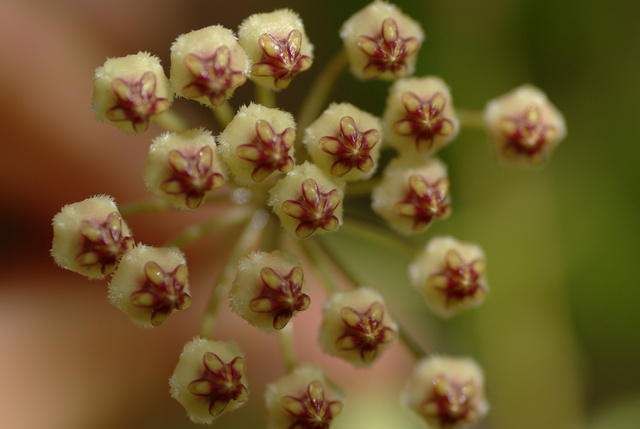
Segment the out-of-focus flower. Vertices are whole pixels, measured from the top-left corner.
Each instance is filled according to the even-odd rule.
[[[427,77],[399,79],[391,86],[382,119],[386,141],[400,153],[433,155],[441,148],[449,143],[458,134],[459,124],[453,105],[449,88],[442,79],[432,76]]]
[[[134,242],[130,230],[122,218],[112,197],[104,195],[92,197],[77,203],[66,205],[53,217],[53,240],[51,254],[55,262],[61,267],[86,276],[93,279],[100,279],[112,273],[124,253],[134,246]]]
[[[136,325],[147,328],[158,326],[166,322],[174,310],[182,310],[188,308],[191,302],[188,271],[183,253],[178,248],[157,248],[144,245],[138,245],[126,253],[122,259],[109,283],[109,298],[113,305],[123,311]]]
[[[305,130],[304,142],[313,161],[317,165],[324,171],[347,181],[363,180],[372,176],[376,169],[381,147],[381,126],[378,118],[348,103],[332,103],[324,113]]]
[[[268,385],[265,394],[265,399],[268,416],[267,429],[328,429],[334,419],[343,409],[343,394],[337,387],[327,380],[322,370],[314,366],[305,365],[296,368],[288,374]]]
[[[205,105],[216,107],[222,105],[232,95],[236,88],[244,84],[250,70],[250,61],[232,31],[219,25],[214,25],[179,36],[171,47],[171,62],[170,79],[173,87],[178,95],[195,100]]]
[[[403,234],[413,234],[425,231],[435,220],[447,218],[451,212],[449,193],[449,183],[445,165],[437,159],[425,159],[421,157],[415,157],[403,156],[392,160],[385,169],[383,177],[381,181],[372,192],[372,208],[380,216],[387,221],[390,227]]]
[[[329,297],[323,308],[323,320],[320,331],[319,341],[322,348],[328,354],[347,360],[356,366],[363,367],[369,366],[380,356],[382,351],[391,345],[397,334],[397,326],[389,314],[383,299],[379,293],[369,288],[362,287],[351,291],[335,293]]]
[[[173,374],[169,381],[171,396],[183,406],[191,420],[195,423],[211,424],[221,413],[232,411],[243,405],[248,400],[247,379],[245,373],[245,366],[244,355],[235,343],[215,341],[200,338],[196,338],[185,345]]]
[[[318,233],[336,231],[341,223],[343,208],[342,202],[344,195],[345,182],[328,176],[313,164],[306,162],[297,166],[284,177],[278,181],[270,191],[270,197],[268,203],[280,220],[284,228],[294,233],[298,238],[305,238]]]
[[[477,422],[487,413],[489,406],[484,393],[484,377],[481,369],[473,360],[440,356],[432,356],[418,362],[407,384],[403,397],[404,403],[419,415],[434,429],[455,429],[467,424]]]
[[[173,91],[158,58],[145,52],[123,57],[109,59],[95,71],[94,91],[92,102],[92,107],[97,119],[111,124],[128,132],[140,133],[146,131],[151,120],[156,116],[168,110],[173,99]]]
[[[530,85],[523,85],[508,93],[487,103],[484,113],[484,118],[491,142],[494,146],[497,158],[503,163],[521,166],[536,166],[545,162],[558,144],[566,136],[566,127],[564,118],[560,111],[548,100],[546,95],[539,89]]]
[[[155,139],[150,147],[144,176],[147,186],[150,191],[180,208],[193,209],[198,207],[210,192],[222,185],[225,179],[222,165],[219,159],[214,139],[210,132],[202,129],[195,129],[179,133],[165,133]]]
[[[340,31],[349,61],[352,74],[359,79],[376,79],[391,80],[409,75],[413,73],[418,51],[424,38],[424,34],[419,24],[406,15],[402,13],[398,7],[380,0],[376,0],[349,18],[343,25]]]
[[[484,300],[489,290],[485,276],[486,263],[484,253],[480,247],[474,244],[459,241],[451,237],[435,237],[429,241],[424,251],[420,253],[410,267],[410,274],[413,285],[421,294],[433,312],[443,318],[448,318],[471,307],[480,305]]]
[[[254,252],[241,259],[238,264],[237,274],[229,296],[230,303],[232,310],[244,318],[252,325],[271,332],[284,328],[296,312],[306,310],[310,304],[310,298],[303,290],[303,271],[295,257],[285,252],[276,251],[271,253],[261,252]]]
[[[285,111],[265,107],[259,104],[252,103],[248,106],[242,106],[232,120],[218,137],[219,150],[222,157],[239,184],[245,185],[263,181],[272,174],[276,172],[287,173],[294,167],[294,145],[296,134],[296,125],[292,115]]]
[[[287,9],[280,9],[270,13],[253,14],[244,20],[241,24],[238,31],[239,42],[254,63],[251,69],[251,79],[260,85],[278,90],[287,88],[295,75],[310,68],[313,60],[313,46],[309,41],[302,21],[296,13]]]

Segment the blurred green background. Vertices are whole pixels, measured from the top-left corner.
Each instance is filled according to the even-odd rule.
[[[383,249],[373,246],[355,247],[353,237],[341,232],[331,241],[359,264],[363,276],[379,289],[394,288],[395,305],[435,352],[473,355],[485,369],[491,412],[479,428],[494,429],[628,429],[640,427],[640,287],[636,245],[640,240],[637,214],[640,209],[640,146],[636,132],[640,110],[640,31],[637,24],[640,13],[637,1],[472,0],[426,1],[401,0],[394,2],[423,25],[427,38],[422,48],[416,75],[438,75],[449,83],[457,109],[481,110],[487,101],[527,82],[542,88],[567,119],[568,135],[547,165],[534,171],[499,167],[482,130],[466,129],[440,154],[449,166],[455,215],[430,229],[419,242],[439,233],[482,244],[487,254],[491,293],[485,305],[444,324],[429,316],[406,285],[406,258],[396,254],[379,264]],[[39,35],[32,25],[43,22],[83,47],[76,55],[89,55],[87,70],[67,70],[69,74],[89,77],[104,58],[149,50],[169,65],[168,48],[178,34],[218,23],[234,29],[247,14],[287,6],[299,12],[315,47],[315,66],[278,97],[283,107],[295,112],[308,84],[341,43],[336,33],[344,20],[369,2],[365,1],[249,1],[188,0],[172,2],[116,0],[106,5],[88,0],[6,2],[21,20],[9,22],[11,14],[4,14],[5,39],[0,74],[7,95],[0,104],[7,130],[2,143],[6,166],[2,173],[2,250],[4,279],[0,285],[5,304],[24,283],[11,265],[49,264],[46,254],[50,239],[49,220],[59,206],[87,193],[82,183],[75,187],[55,176],[56,168],[31,167],[58,153],[51,141],[63,140],[66,125],[54,124],[45,130],[50,139],[33,140],[28,129],[48,120],[35,99],[24,101],[12,80],[20,72],[29,79],[48,79],[56,70],[55,52],[37,53],[45,59],[40,70],[21,70],[20,47],[27,39],[6,40],[14,33],[46,39],[48,26]],[[371,408],[371,401],[387,401],[395,392],[374,391],[353,400],[349,414],[335,424],[335,428],[422,427],[394,402]],[[194,428],[169,398],[157,413],[141,399],[145,413],[127,419],[101,423],[91,428]],[[335,89],[334,101],[348,101],[377,115],[381,114],[388,83],[361,83],[345,74]],[[63,171],[76,178],[102,163],[83,145]],[[260,400],[246,410],[220,419],[217,427],[262,427],[262,411],[256,411],[256,422],[246,422],[251,410],[260,410]],[[6,366],[0,374],[0,409],[14,400]],[[23,316],[1,310],[5,339]],[[144,191],[138,182],[126,188],[125,199]],[[90,87],[85,85],[82,90],[85,111],[90,101]],[[26,418],[10,429],[36,427]],[[52,45],[74,57],[73,46]],[[46,277],[53,283],[72,278],[65,272],[60,279]],[[35,286],[27,291],[35,298],[40,290]],[[96,192],[110,192],[103,182]],[[115,338],[108,347],[121,347]],[[22,30],[8,31],[12,23]],[[249,96],[243,88],[238,98]],[[77,121],[91,121],[90,114]]]

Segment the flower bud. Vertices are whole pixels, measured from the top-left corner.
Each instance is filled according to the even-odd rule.
[[[330,382],[326,378],[321,369],[310,365],[305,365],[299,367],[267,386],[265,393],[265,399],[268,416],[267,429],[328,429],[334,417],[342,411],[344,398],[342,392]]]
[[[269,332],[282,329],[285,327],[295,312],[306,310],[309,306],[310,300],[309,296],[303,292],[303,272],[298,261],[290,254],[278,251],[269,253],[263,252],[254,252],[239,260],[237,274],[229,295],[231,309],[246,320],[252,325]]]
[[[61,267],[86,276],[92,279],[100,279],[112,273],[124,253],[135,244],[127,225],[122,218],[112,197],[104,195],[89,198],[77,203],[66,205],[53,217],[53,240],[51,254],[55,262]]]
[[[245,83],[250,69],[250,61],[232,31],[219,25],[214,25],[179,36],[171,47],[171,66],[170,77],[172,85],[178,95],[195,100],[207,106],[216,107],[225,103],[228,98],[232,96],[235,89]]]
[[[324,113],[305,130],[304,142],[313,161],[317,165],[324,171],[347,181],[363,180],[372,176],[375,171],[380,152],[381,126],[378,118],[347,103],[332,103]]]
[[[270,13],[253,14],[242,22],[238,31],[239,42],[252,60],[251,78],[256,84],[277,90],[287,88],[295,75],[310,68],[313,58],[313,46],[309,41],[302,21],[296,13],[287,9],[280,9]]]
[[[409,75],[413,73],[417,57],[417,53],[424,38],[424,34],[419,24],[406,15],[396,6],[380,0],[375,0],[367,6],[348,19],[343,25],[340,32],[350,64],[351,74],[360,79],[374,79],[391,80]]]
[[[449,88],[443,80],[437,77],[428,77],[399,79],[391,86],[382,119],[384,128],[385,137],[389,144],[401,153],[406,153],[432,155],[452,140],[458,133],[459,123],[451,99]]]
[[[344,195],[344,182],[332,179],[326,175],[315,165],[305,162],[304,164],[296,166],[271,189],[268,203],[279,218],[284,228],[295,233],[298,238],[305,238],[317,233],[330,232],[337,230],[340,225],[343,211],[342,202]]]
[[[210,132],[202,129],[193,129],[179,133],[165,133],[155,139],[150,147],[144,176],[147,187],[151,192],[178,207],[188,209],[197,208],[211,191],[221,186],[225,180],[221,162],[218,158],[217,150],[214,139]]]
[[[484,253],[480,247],[474,244],[458,241],[451,237],[435,237],[429,241],[424,251],[419,254],[416,259],[410,266],[410,274],[413,285],[423,297],[430,308],[434,313],[443,318],[448,318],[471,307],[480,305],[484,300],[489,290],[485,275],[486,263]]]
[[[531,166],[537,166],[545,162],[557,145],[566,136],[566,125],[562,115],[541,90],[529,85],[524,85],[498,98],[488,102],[484,114],[484,118],[491,142],[494,146],[497,158],[504,164]]]
[[[210,424],[222,413],[232,411],[243,405],[248,399],[247,381],[245,373],[244,354],[234,342],[223,342],[196,338],[185,345],[173,374],[169,381],[171,396],[183,406],[193,423]]]
[[[489,405],[485,397],[483,375],[482,370],[473,360],[438,356],[432,356],[417,363],[404,392],[403,401],[407,405],[428,423],[429,427],[435,429],[455,429],[470,423],[475,423],[485,416],[489,409]]]
[[[293,152],[296,134],[295,130],[296,126],[293,116],[289,113],[278,109],[268,108],[258,104],[252,103],[248,106],[242,106],[232,120],[218,137],[218,141],[220,153],[238,183],[244,185],[253,184],[264,180],[276,171],[284,173],[289,172],[294,166]]]
[[[433,221],[447,218],[451,212],[449,193],[449,183],[445,166],[440,160],[406,156],[392,160],[385,169],[383,177],[381,181],[372,192],[372,208],[380,216],[387,221],[390,227],[399,232],[406,235],[424,232],[431,225]]]
[[[330,296],[323,308],[323,320],[320,330],[319,342],[322,348],[326,353],[343,359],[359,367],[365,367],[370,365],[379,357],[381,352],[390,346],[397,336],[397,326],[390,316],[382,297],[378,292],[368,288],[361,288],[354,290],[335,293]]]
[[[127,132],[140,133],[146,131],[151,119],[169,109],[173,98],[173,91],[158,58],[146,52],[141,52],[134,55],[108,59],[103,66],[96,69],[95,76],[92,106],[97,119],[113,125]]]
[[[158,326],[166,322],[168,318],[174,310],[182,310],[188,308],[191,302],[188,272],[185,259],[181,251],[176,248],[156,248],[144,245],[138,245],[124,255],[109,284],[109,298],[112,304],[121,310],[137,325],[145,328]]]

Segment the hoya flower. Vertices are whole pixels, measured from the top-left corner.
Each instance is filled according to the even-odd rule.
[[[404,156],[392,160],[385,169],[382,179],[372,193],[372,208],[380,216],[387,221],[390,227],[399,232],[406,235],[424,232],[434,221],[447,218],[451,212],[449,193],[449,183],[445,165],[437,159],[425,159],[421,157],[414,157]]]
[[[551,153],[566,134],[566,127],[563,115],[547,98],[545,94],[537,88],[530,85],[524,85],[508,93],[487,103],[484,113],[484,118],[491,142],[500,161],[505,164],[532,166],[540,165],[546,161]]]
[[[155,139],[150,147],[144,176],[148,189],[155,194],[178,207],[189,209],[197,208],[210,192],[224,184],[224,174],[221,162],[218,158],[217,150],[214,139],[210,132],[202,129],[193,129],[179,133],[165,133]]]
[[[350,64],[351,74],[360,79],[374,79],[391,80],[409,75],[413,73],[417,57],[417,53],[424,38],[424,34],[419,24],[406,15],[396,6],[380,0],[375,0],[367,6],[348,19],[343,25],[340,32]]]
[[[336,231],[340,225],[343,211],[342,199],[343,201],[345,183],[340,180],[335,180],[325,174],[316,165],[305,162],[304,164],[296,166],[271,189],[268,203],[280,220],[284,228],[295,233],[298,238],[306,238],[318,233]]]
[[[342,411],[344,398],[342,392],[327,379],[321,369],[310,365],[305,365],[296,368],[291,372],[272,383],[268,385],[265,394],[265,399],[268,417],[267,429],[328,429],[336,416]]]
[[[239,260],[236,278],[230,292],[229,299],[232,310],[248,321],[252,325],[271,332],[284,328],[296,312],[306,310],[310,304],[310,298],[303,290],[303,271],[295,257],[285,252],[275,251],[270,253],[262,252],[254,252]]]
[[[171,47],[171,62],[170,79],[174,89],[178,95],[195,100],[207,106],[217,107],[225,103],[228,98],[232,96],[235,89],[245,83],[250,70],[250,61],[232,31],[219,25],[215,25],[187,33],[178,37]]]
[[[445,82],[440,78],[432,76],[400,79],[391,86],[382,118],[385,136],[390,146],[402,153],[416,153],[432,155],[452,140],[458,133],[459,123],[453,106],[449,89]]]
[[[145,328],[158,326],[165,323],[174,310],[182,310],[188,308],[191,302],[188,271],[183,253],[178,248],[157,248],[144,245],[138,245],[126,253],[122,259],[109,283],[109,298],[113,305],[121,310],[137,325]]]
[[[486,263],[484,253],[480,247],[471,243],[461,242],[451,237],[435,237],[430,240],[424,251],[420,253],[410,267],[410,274],[413,285],[418,290],[434,313],[443,318],[448,318],[471,307],[480,305],[484,300],[489,290],[485,275]]]
[[[273,12],[254,14],[245,19],[241,24],[238,31],[239,42],[249,56],[253,63],[251,70],[251,80],[262,86],[279,90],[287,88],[295,75],[310,68],[313,60],[313,46],[309,41],[302,21],[296,13],[288,9],[280,9]]]
[[[173,91],[158,58],[146,52],[141,52],[134,55],[109,59],[100,67],[96,69],[92,105],[96,118],[129,132],[139,133],[146,131],[151,120],[156,116],[168,110],[173,99]]]
[[[317,165],[324,171],[341,178],[346,181],[363,180],[372,176],[376,168],[381,146],[381,126],[378,118],[348,103],[332,103],[324,113],[305,130],[304,142],[313,161]]]
[[[124,253],[134,246],[134,242],[130,230],[122,218],[112,197],[104,195],[99,195],[63,207],[53,218],[53,240],[51,254],[55,262],[61,267],[86,276],[92,279],[100,279],[112,273]]]
[[[292,115],[285,111],[265,107],[259,104],[252,103],[248,106],[242,106],[232,120],[218,137],[218,141],[220,153],[238,183],[245,185],[261,182],[274,173],[278,172],[285,173],[291,171],[294,165],[294,145],[296,134],[296,125]]]
[[[392,344],[397,335],[397,326],[390,316],[383,299],[379,293],[369,288],[362,287],[354,290],[332,294],[324,305],[323,312],[323,320],[320,331],[319,341],[323,350],[327,353],[346,360],[359,367],[369,366],[379,357],[381,352]]]
[[[195,338],[184,346],[177,365],[169,381],[171,396],[183,406],[191,420],[195,423],[210,424],[222,413],[232,411],[240,407],[248,400],[247,379],[245,373],[245,364],[244,355],[235,343],[215,341],[199,338]]]
[[[407,384],[403,397],[404,403],[408,406],[427,422],[430,428],[437,429],[455,429],[471,423],[475,423],[485,416],[489,409],[489,405],[484,392],[484,377],[481,369],[473,360],[440,356],[433,356],[422,360],[416,366]]]

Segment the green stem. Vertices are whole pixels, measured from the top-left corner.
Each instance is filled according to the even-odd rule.
[[[167,131],[174,132],[180,132],[188,130],[190,128],[186,120],[178,113],[174,110],[170,109],[159,115],[155,118],[155,122],[161,127]]]
[[[165,211],[172,208],[171,204],[164,200],[156,198],[147,199],[135,201],[123,205],[118,209],[123,217],[128,217],[148,213]]]
[[[312,263],[312,264],[322,279],[323,286],[330,293],[336,292],[340,289],[331,273],[329,268],[325,261],[327,257],[327,250],[323,247],[321,242],[316,237],[299,242],[302,249]]]
[[[341,48],[325,66],[323,70],[319,73],[307,94],[299,113],[297,123],[297,128],[301,131],[297,134],[301,137],[303,131],[310,125],[312,121],[318,117],[322,109],[326,106],[327,100],[333,89],[337,80],[347,63],[346,52]]]
[[[278,333],[281,350],[282,352],[284,365],[287,372],[291,372],[296,368],[297,364],[297,360],[295,356],[295,350],[293,338],[293,325],[292,321],[288,321],[290,322],[282,329]]]
[[[263,224],[255,220],[257,216],[263,215],[257,212],[253,217],[246,222],[244,229],[233,248],[229,253],[225,267],[217,282],[213,286],[208,305],[202,320],[199,334],[201,338],[213,339],[213,333],[220,303],[228,292],[236,272],[239,258],[256,247],[263,229]]]
[[[380,180],[376,178],[364,181],[352,182],[348,184],[348,191],[345,196],[345,198],[350,199],[355,199],[371,195],[372,190],[380,183]]]
[[[200,239],[209,233],[216,230],[231,227],[247,220],[251,212],[248,207],[236,207],[218,214],[216,217],[208,221],[189,226],[183,233],[164,244],[169,247],[177,247],[182,248]]]
[[[260,85],[256,84],[255,93],[257,102],[262,105],[269,108],[275,108],[277,105],[275,93],[273,89]]]
[[[457,114],[459,122],[461,127],[470,128],[480,129],[484,129],[485,125],[482,111],[470,110],[457,110]]]
[[[413,258],[419,250],[414,244],[387,230],[368,222],[363,221],[352,217],[347,217],[341,228],[345,232],[362,237],[367,240],[375,242],[388,249],[405,254]]]
[[[235,115],[235,113],[228,101],[220,106],[215,107],[211,109],[214,116],[220,128],[220,130],[224,130],[229,123]]]

